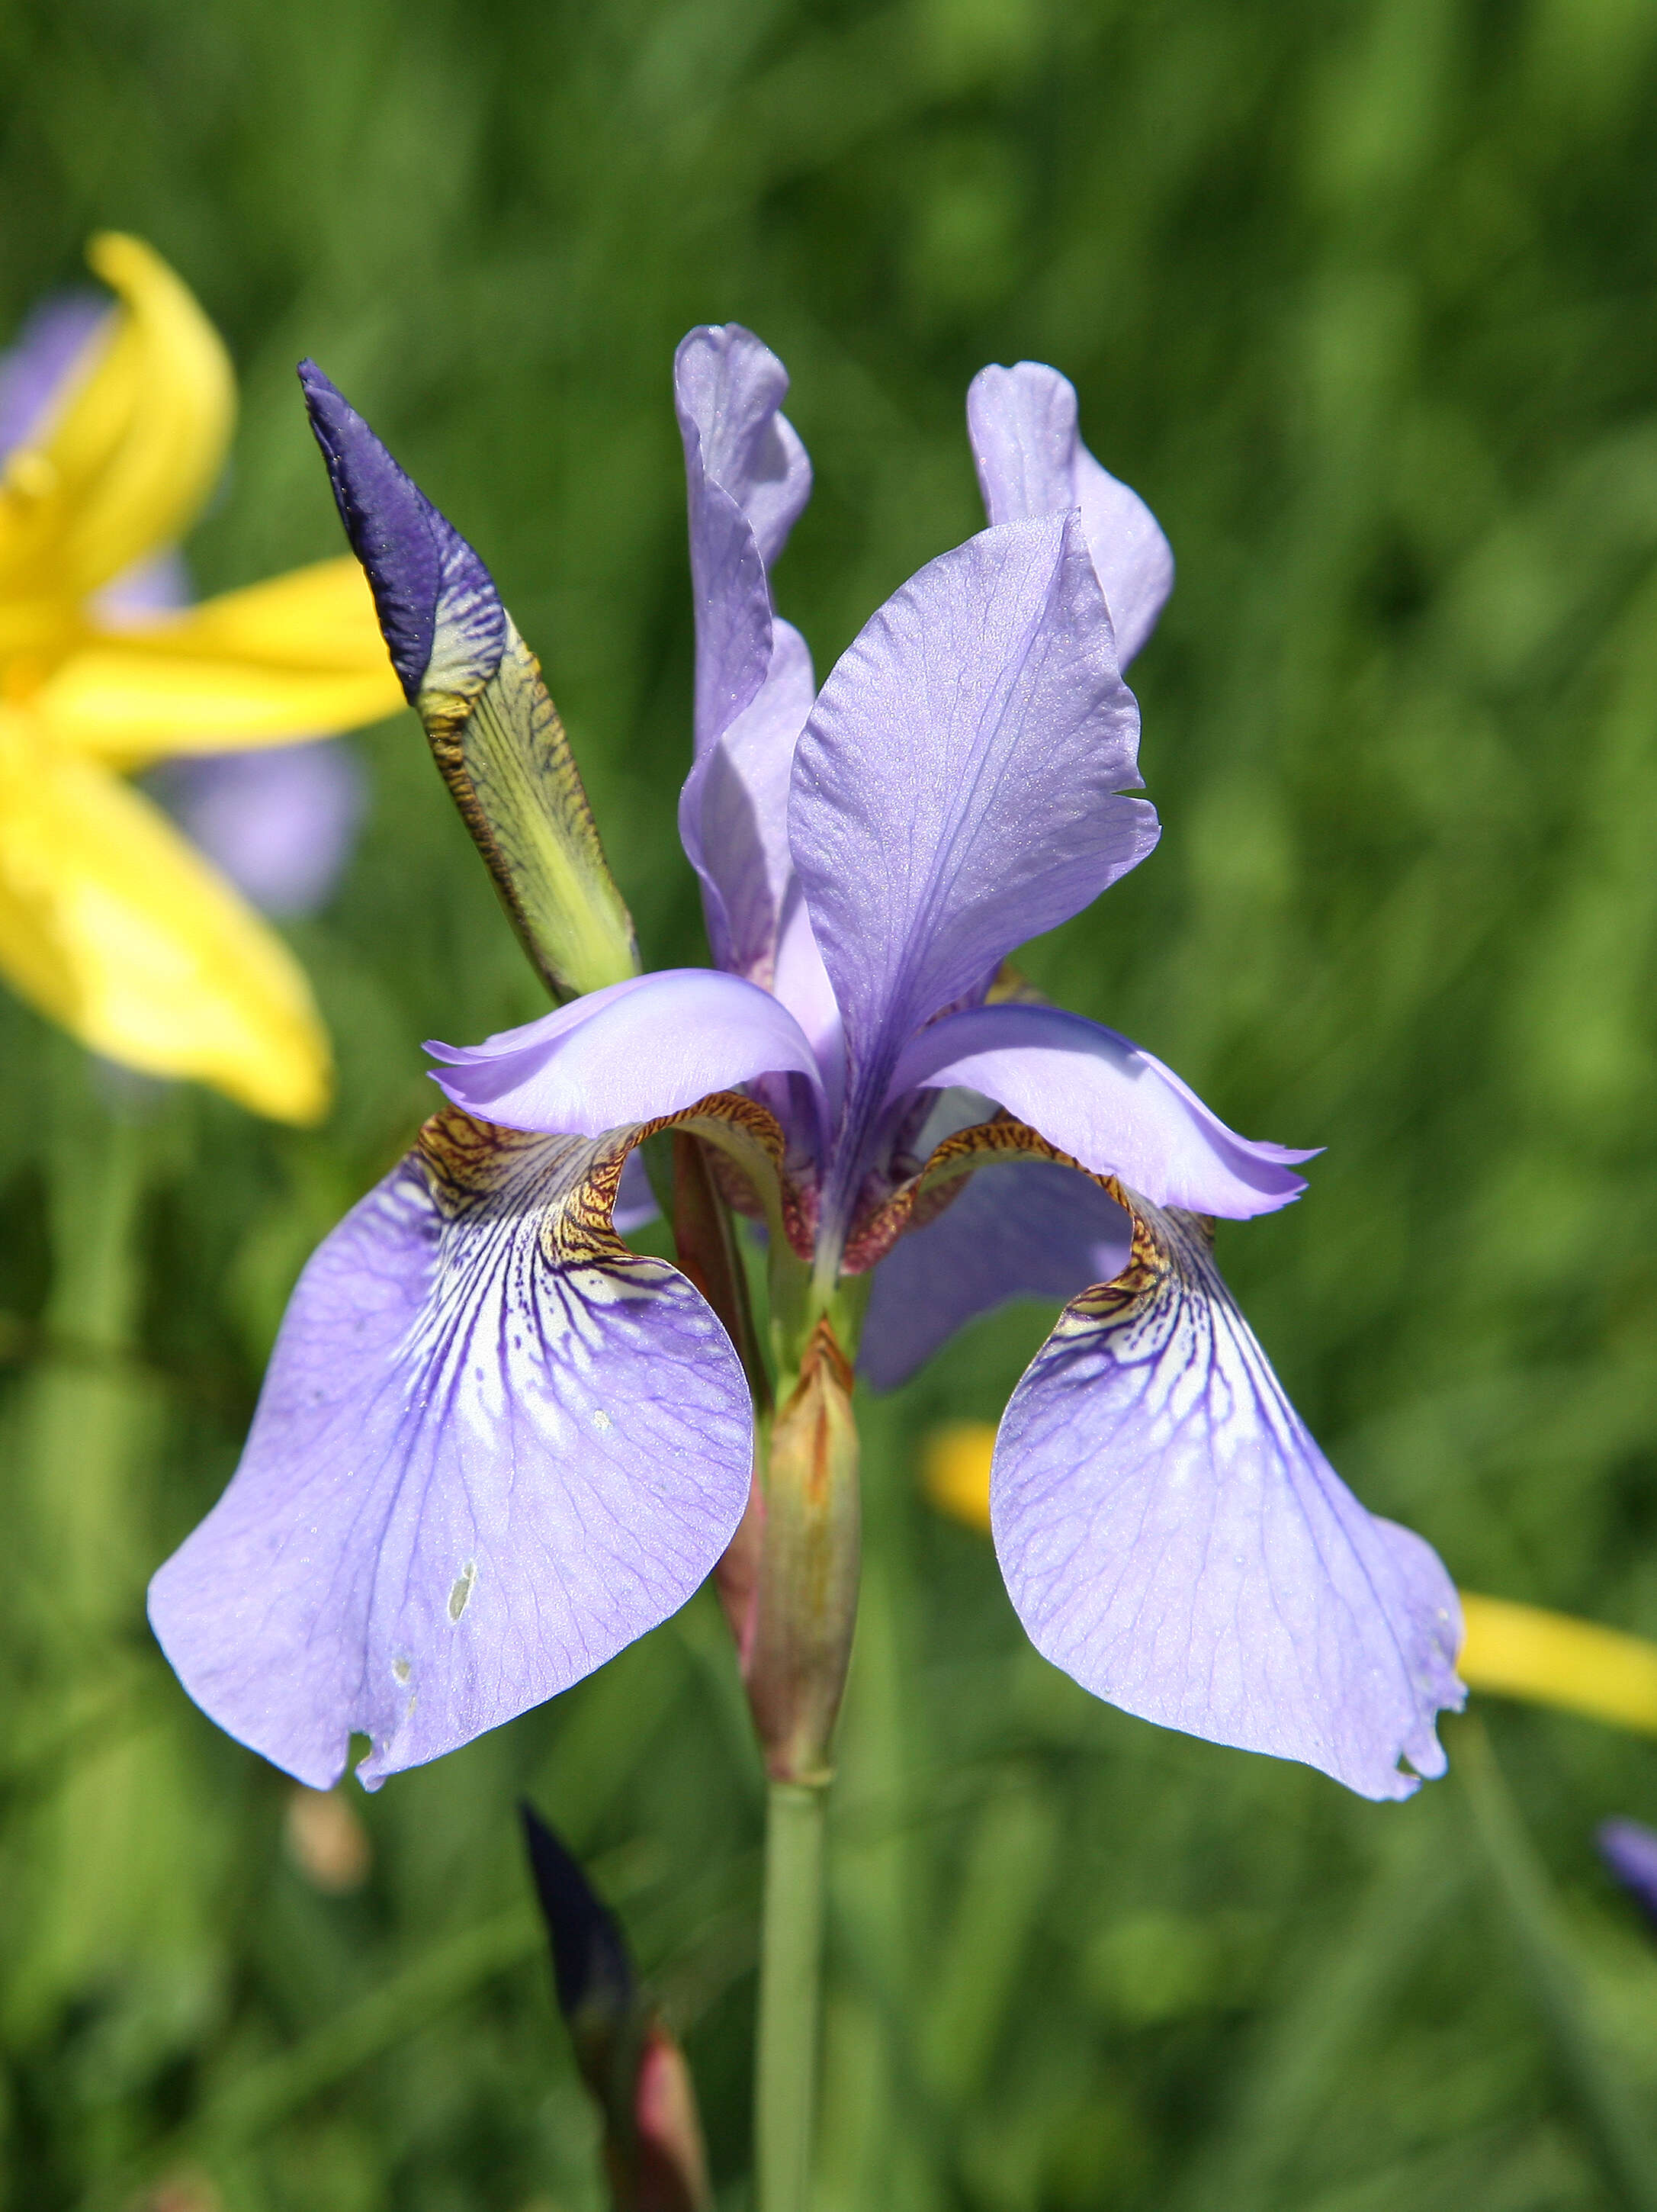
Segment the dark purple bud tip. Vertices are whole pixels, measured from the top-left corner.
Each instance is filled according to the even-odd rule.
[[[1654,1929],[1657,1930],[1657,1832],[1630,1819],[1618,1817],[1602,1822],[1596,1835],[1602,1860],[1613,1877],[1636,1901]]]
[[[481,672],[491,675],[504,637],[504,617],[491,580],[478,556],[394,460],[378,437],[312,361],[298,367],[311,424],[324,456],[337,502],[349,541],[368,578],[390,656],[410,701],[416,702],[431,664],[438,628],[451,603],[458,600],[475,641],[485,650],[492,641],[495,657]]]
[[[636,1993],[634,1980],[620,1926],[592,1890],[579,1863],[526,1802],[520,1811],[533,1880],[549,1936],[559,2008],[570,2027],[620,2021],[630,2012]]]

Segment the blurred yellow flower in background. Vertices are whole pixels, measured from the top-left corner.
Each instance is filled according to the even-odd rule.
[[[0,971],[21,994],[94,1050],[149,1074],[203,1080],[264,1115],[302,1124],[321,1118],[331,1093],[331,1050],[305,975],[277,937],[157,806],[122,776],[167,757],[291,743],[374,722],[403,704],[357,562],[343,556],[173,612],[123,611],[109,587],[174,544],[195,519],[222,471],[235,412],[234,376],[224,347],[189,291],[154,252],[135,239],[106,234],[92,242],[88,262],[116,295],[0,459]]]
[[[1642,1733],[1657,1734],[1657,1644],[1599,1624],[1517,1602],[1461,1592],[1465,1636],[1457,1668],[1468,1687],[1571,1711]],[[954,1422],[935,1428],[923,1445],[920,1471],[922,1491],[937,1510],[984,1534],[990,1532],[990,1469],[997,1430],[988,1422]]]

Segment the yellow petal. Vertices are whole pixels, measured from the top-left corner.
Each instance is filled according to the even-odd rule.
[[[1462,1601],[1466,1636],[1458,1669],[1470,1687],[1564,1708],[1641,1732],[1657,1733],[1657,1646],[1642,1638],[1575,1618],[1507,1601],[1463,1593]]]
[[[204,1080],[257,1113],[301,1124],[319,1120],[330,1103],[330,1048],[304,975],[284,946],[146,799],[93,763],[55,753],[27,714],[0,710],[0,969],[24,996],[93,1049],[152,1075]]]
[[[306,568],[158,620],[99,632],[71,653],[29,702],[58,741],[114,765],[131,768],[168,755],[275,744],[354,728],[382,719],[405,702],[378,626],[367,584],[355,560],[346,557]]]
[[[983,1534],[990,1530],[989,1490],[991,1462],[997,1431],[993,1424],[961,1421],[943,1425],[930,1434],[923,1449],[921,1472],[922,1487],[930,1503],[939,1511]]]
[[[155,645],[155,650],[215,659],[244,659],[273,667],[374,674],[390,683],[400,704],[404,694],[390,663],[367,577],[354,556],[346,555],[301,567],[251,586],[224,593],[173,614],[122,629],[121,636]]]
[[[234,382],[224,347],[188,289],[152,250],[133,238],[107,234],[93,240],[89,264],[118,295],[117,311],[90,343],[46,433],[9,457],[0,488],[0,598],[78,600],[161,544],[175,540],[195,516],[222,466],[234,417]]]

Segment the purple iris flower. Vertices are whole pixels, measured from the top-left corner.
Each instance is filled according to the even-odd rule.
[[[1236,1136],[1158,1060],[1113,1030],[1029,999],[1003,966],[1019,945],[1077,913],[1150,851],[1159,830],[1136,768],[1139,714],[1120,672],[1151,629],[1173,576],[1168,546],[1147,508],[1081,445],[1073,389],[1049,368],[986,368],[972,385],[968,420],[991,526],[921,569],[877,611],[817,690],[804,640],[774,612],[769,573],[810,494],[810,462],[780,409],[787,377],[760,341],[736,325],[695,331],[677,356],[696,618],[695,757],[679,810],[717,966],[626,976],[472,1048],[431,1046],[450,1108],[312,1260],[288,1312],[243,1462],[223,1500],[155,1580],[151,1619],[191,1693],[228,1729],[317,1787],[342,1771],[351,1729],[372,1736],[366,1781],[431,1758],[568,1686],[680,1606],[719,1560],[749,1497],[754,1422],[744,1369],[715,1315],[674,1267],[628,1252],[610,1224],[623,1164],[646,1135],[671,1125],[717,1147],[726,1198],[762,1222],[804,1316],[865,1310],[860,1371],[883,1387],[900,1381],[968,1316],[1023,1290],[1071,1300],[1007,1407],[991,1479],[995,1543],[1013,1604],[1040,1650],[1098,1695],[1164,1725],[1312,1764],[1371,1798],[1400,1797],[1444,1766],[1435,1715],[1460,1703],[1456,1594],[1426,1543],[1358,1505],[1298,1419],[1214,1267],[1207,1217],[1252,1218],[1296,1197],[1302,1153]],[[425,712],[458,714],[520,648],[485,569],[323,378],[310,374],[313,415],[404,685]]]
[[[1634,1899],[1652,1927],[1657,1929],[1657,1832],[1648,1826],[1620,1815],[1606,1820],[1599,1827],[1596,1839],[1603,1862],[1612,1875]]]
[[[167,763],[149,779],[154,794],[188,836],[256,907],[277,919],[311,915],[326,904],[351,858],[367,805],[367,781],[360,759],[348,743],[338,738],[318,738],[261,749],[204,755]]]
[[[13,346],[0,353],[0,460],[35,432],[64,393],[68,379],[93,338],[112,313],[108,301],[92,292],[70,291],[42,301],[27,318]]]

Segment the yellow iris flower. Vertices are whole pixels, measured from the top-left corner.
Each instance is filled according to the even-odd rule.
[[[277,937],[156,807],[121,775],[167,757],[281,744],[353,728],[381,719],[403,703],[358,562],[343,556],[171,613],[136,620],[100,613],[100,589],[184,534],[221,474],[234,417],[234,374],[222,342],[185,286],[148,246],[128,236],[95,239],[88,258],[117,300],[23,442],[0,464],[0,970],[21,995],[95,1051],[150,1074],[204,1080],[259,1114],[301,1124],[321,1118],[331,1093],[331,1050],[305,975]]]
[[[1457,1668],[1470,1688],[1569,1710],[1644,1734],[1657,1734],[1657,1644],[1591,1622],[1516,1602],[1462,1592],[1465,1638]],[[996,1431],[990,1424],[960,1421],[934,1430],[923,1448],[920,1477],[924,1492],[935,1509],[978,1531],[988,1534],[990,1469]]]

